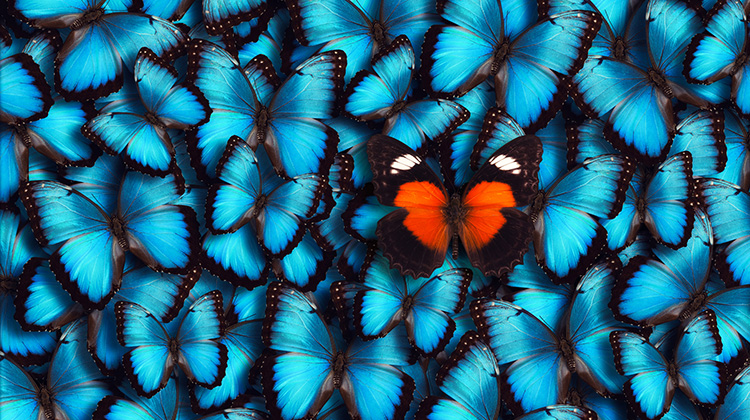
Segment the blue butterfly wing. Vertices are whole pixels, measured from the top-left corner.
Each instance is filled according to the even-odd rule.
[[[270,348],[278,352],[276,356],[272,356],[264,365],[263,378],[263,387],[268,399],[268,408],[274,416],[286,419],[300,418],[308,414],[315,414],[329,398],[333,390],[329,373],[332,367],[331,360],[337,351],[333,338],[316,307],[305,295],[291,288],[286,288],[279,283],[273,283],[267,290],[267,315],[263,327],[263,342]]]
[[[563,12],[541,21],[523,33],[511,43],[505,64],[495,76],[495,84],[499,104],[524,128],[533,131],[545,125],[555,114],[561,105],[566,93],[562,86],[563,80],[558,75],[573,76],[582,66],[594,35],[598,30],[601,23],[596,13],[585,11]]]
[[[222,294],[218,291],[212,291],[197,299],[191,306],[180,323],[176,339],[179,341],[179,354],[176,361],[192,382],[211,388],[219,385],[224,376],[227,364],[227,347],[220,341],[224,318]]]
[[[699,182],[706,205],[709,219],[713,228],[714,236],[717,244],[730,243],[719,253],[716,264],[720,272],[724,273],[725,282],[732,285],[743,285],[750,284],[750,261],[748,261],[750,242],[748,238],[750,234],[750,196],[736,186],[725,181],[707,178]]]
[[[596,264],[582,277],[577,286],[572,302],[569,318],[569,334],[575,348],[575,358],[581,364],[576,366],[576,373],[601,394],[619,394],[625,381],[615,369],[612,351],[609,340],[609,336],[612,331],[625,328],[626,324],[616,321],[608,305],[620,264],[611,261]]]
[[[542,322],[525,310],[508,302],[496,300],[474,302],[471,308],[472,316],[477,324],[484,341],[488,343],[496,358],[499,365],[511,364],[503,374],[505,401],[516,414],[552,404],[564,397],[571,376],[558,350],[557,339],[552,331]]]
[[[331,128],[319,121],[333,117],[335,101],[343,85],[343,73],[346,63],[346,57],[341,51],[335,50],[317,55],[303,62],[279,88],[269,106],[270,118],[264,146],[277,172],[291,177],[311,173],[325,173],[332,162],[338,138]]]
[[[321,280],[323,280],[326,275],[327,270],[331,267],[334,257],[334,253],[328,250],[316,240],[311,232],[307,231],[291,252],[282,258],[274,261],[274,266],[276,274],[280,280],[285,280],[290,282],[303,291],[310,291],[316,289]]]
[[[742,418],[750,415],[750,368],[744,368],[734,379],[727,391],[722,405],[716,410],[716,420],[728,420],[734,418]]]
[[[54,86],[54,60],[57,53],[62,45],[62,39],[57,31],[53,30],[39,31],[32,36],[24,46],[22,51],[30,56],[39,65],[40,69],[45,76],[46,81],[49,86]]]
[[[13,418],[36,419],[45,414],[38,403],[37,396],[39,391],[38,387],[32,377],[20,366],[14,361],[10,359],[3,353],[0,357],[0,377],[3,378],[3,392],[0,396],[0,406],[2,406],[4,415],[11,416]]]
[[[449,399],[430,396],[421,403],[416,419],[431,419],[435,420],[450,419],[477,419],[492,420],[498,418],[501,411],[500,390],[500,370],[490,348],[480,340],[479,336],[476,332],[470,331],[464,335],[450,358],[438,373],[438,385]]]
[[[400,112],[387,119],[383,130],[383,134],[390,136],[402,142],[414,150],[424,150],[429,143],[439,141],[467,119],[469,114],[466,109],[452,101],[441,99],[432,100],[428,99],[409,103]]]
[[[111,396],[105,397],[98,405],[93,417],[94,419],[119,420],[125,420],[129,419],[138,420],[169,420],[177,416],[178,406],[178,391],[177,381],[173,376],[164,388],[151,398],[144,398],[140,396],[126,385],[121,386],[120,389],[126,398]]]
[[[3,293],[0,297],[0,332],[4,338],[0,346],[0,350],[5,354],[11,356],[22,363],[31,363],[40,364],[45,362],[54,349],[56,341],[56,334],[51,332],[29,332],[22,330],[21,325],[13,318],[17,308],[14,304],[14,296],[9,293]]]
[[[144,117],[137,114],[117,112],[101,114],[88,121],[82,128],[82,132],[95,144],[112,155],[121,154],[127,165],[139,171],[156,176],[163,176],[168,174],[173,164],[173,148],[168,134],[163,128],[152,124]]]
[[[357,413],[362,420],[377,419],[395,420],[403,417],[409,407],[415,387],[414,380],[397,368],[409,365],[411,351],[404,330],[399,328],[382,338],[366,342],[356,338],[350,344],[346,354],[347,363],[340,390],[349,412]]]
[[[570,405],[560,405],[553,405],[535,410],[516,418],[518,420],[584,420],[598,418],[597,413],[589,409]]]
[[[59,20],[58,25],[65,26],[71,25],[74,21],[82,16],[90,7],[94,6],[97,2],[89,0],[68,0],[56,1],[50,4],[42,4],[33,0],[18,0],[13,6],[16,12],[33,23],[44,27]]]
[[[359,120],[372,120],[387,117],[397,102],[404,99],[409,92],[412,76],[415,70],[415,59],[414,52],[409,41],[406,36],[400,36],[378,55],[372,65],[372,71],[363,70],[358,73],[349,84],[346,94],[346,103],[344,110],[352,117]]]
[[[371,339],[384,336],[401,322],[403,302],[409,294],[407,287],[407,279],[396,270],[390,268],[388,261],[381,253],[376,253],[367,264],[367,268],[363,273],[363,286],[361,291],[357,293],[354,299],[354,323],[361,336],[366,339]]]
[[[20,53],[0,60],[0,77],[3,94],[0,100],[0,121],[7,123],[27,122],[40,119],[46,115],[53,103],[49,87],[46,83],[38,64],[28,55],[24,53]]]
[[[518,137],[525,135],[524,131],[513,118],[500,108],[493,107],[487,111],[476,144],[473,149],[470,160],[471,169],[476,170],[488,160],[495,151],[510,141]]]
[[[47,387],[53,396],[55,411],[65,413],[65,417],[72,419],[77,418],[90,418],[96,408],[99,401],[111,393],[105,377],[100,371],[89,354],[86,346],[87,334],[86,324],[82,322],[74,322],[65,328],[60,338],[58,346],[50,363],[47,376]]]
[[[698,110],[685,116],[677,126],[675,136],[669,154],[670,156],[683,151],[689,151],[692,157],[692,174],[697,177],[708,177],[724,170],[727,163],[727,145],[725,144],[724,119],[722,114],[710,111]]]
[[[750,99],[747,98],[750,96],[750,65],[745,64],[733,75],[732,82],[731,99],[738,111],[746,118],[750,115]]]
[[[694,83],[700,82],[710,83],[727,76],[730,72],[736,61],[744,49],[747,35],[745,12],[740,1],[727,1],[722,3],[720,7],[712,9],[708,17],[704,32],[694,37],[689,46],[685,62],[684,74],[688,80]]]
[[[595,157],[604,154],[616,154],[617,152],[609,142],[604,138],[604,132],[605,122],[597,118],[588,118],[576,124],[571,123],[567,128],[568,148],[568,159],[569,165],[577,165],[589,158]]]
[[[268,6],[266,2],[262,0],[238,0],[229,2],[220,0],[206,0],[203,5],[203,18],[205,22],[207,30],[210,34],[220,35],[228,28],[235,26],[241,22],[249,20],[261,14]]]
[[[81,132],[81,127],[89,118],[91,113],[87,107],[78,102],[68,102],[57,96],[46,117],[28,124],[26,129],[32,146],[45,156],[63,165],[78,165],[89,166],[93,164],[99,153],[85,137]]]
[[[165,386],[174,367],[174,362],[170,354],[168,345],[170,337],[162,324],[144,307],[135,303],[124,301],[115,303],[115,312],[117,328],[117,338],[121,345],[130,349],[123,358],[123,365],[132,386],[141,396],[150,397],[154,395]]]
[[[396,0],[385,0],[380,3],[380,18],[387,31],[390,38],[396,38],[398,34],[407,36],[413,46],[415,54],[418,58],[421,54],[424,35],[431,26],[442,22],[437,14],[435,2],[427,0],[411,0],[407,2]]]
[[[625,190],[634,170],[633,165],[629,159],[616,155],[603,155],[596,158],[589,159],[563,176],[548,191],[547,202],[540,215],[536,215],[534,242],[537,259],[554,280],[562,280],[573,277],[579,271],[586,269],[600,249],[605,245],[605,231],[595,218],[613,217],[620,210],[625,194]],[[556,254],[562,249],[569,251],[563,254]]]
[[[203,168],[204,174],[212,177],[229,139],[234,135],[246,140],[251,139],[258,102],[255,91],[245,75],[244,71],[235,58],[223,49],[209,42],[197,40],[188,45],[189,55],[187,80],[191,81],[206,98],[212,111],[209,121],[197,128],[188,138],[194,166]]]
[[[367,36],[369,20],[375,19],[379,3],[371,0],[352,2],[348,1],[340,2],[323,3],[307,0],[289,2],[290,15],[296,38],[305,46],[310,45],[318,45],[343,38],[358,36]]]
[[[674,249],[683,246],[689,238],[694,222],[694,213],[691,201],[694,197],[694,188],[692,180],[692,155],[688,152],[681,152],[669,158],[659,166],[644,191],[645,209],[644,220],[646,225],[656,240]]]
[[[74,302],[69,295],[61,286],[50,269],[48,261],[40,259],[33,259],[27,264],[19,280],[19,288],[15,303],[17,314],[17,319],[22,322],[24,329],[31,331],[52,330],[60,329],[64,325],[76,319],[82,315],[83,311],[82,307]]]
[[[125,254],[115,238],[108,229],[109,220],[100,207],[81,193],[66,185],[55,182],[39,182],[31,185],[24,193],[22,198],[30,214],[30,221],[37,231],[44,244],[63,244],[52,256],[50,265],[58,280],[72,296],[86,307],[102,308],[113,294],[121,279]]]
[[[619,214],[613,218],[599,221],[607,232],[607,242],[610,250],[621,250],[635,240],[641,224],[637,205],[643,186],[643,170],[638,166],[634,173],[625,195],[622,208]]]
[[[265,252],[258,242],[257,235],[252,224],[246,224],[236,232],[219,235],[206,234],[203,239],[202,246],[202,264],[215,275],[220,276],[233,284],[250,287],[264,283],[268,273],[268,267]]]
[[[266,30],[261,34],[256,42],[248,42],[239,49],[238,54],[241,63],[248,62],[258,55],[261,54],[267,57],[271,62],[276,72],[281,74],[282,68],[282,45],[289,23],[289,15],[285,8],[276,12],[270,19]]]
[[[708,310],[695,317],[685,328],[676,348],[674,361],[678,371],[678,381],[680,388],[692,401],[704,404],[715,404],[719,402],[722,396],[726,373],[722,364],[716,360],[721,353],[722,344],[716,322],[716,316],[712,311]]]
[[[551,186],[557,178],[566,172],[567,151],[565,119],[562,112],[558,112],[555,117],[551,120],[547,126],[537,131],[535,135],[540,138],[543,146],[543,152],[538,175],[540,189],[545,189]]]
[[[101,310],[92,311],[87,318],[89,332],[93,338],[88,344],[89,350],[97,365],[104,374],[111,375],[118,375],[122,374],[122,367],[123,357],[128,349],[122,346],[118,341],[116,329],[115,304],[119,301],[117,293],[114,298]]]
[[[722,344],[722,362],[729,363],[731,359],[737,355],[739,350],[742,346],[742,342],[741,337],[746,340],[750,335],[750,330],[748,327],[750,320],[750,286],[741,286],[720,290],[710,295],[704,307],[712,310],[716,314],[717,325]]]
[[[620,331],[611,333],[611,342],[615,357],[615,362],[618,370],[629,379],[624,388],[625,395],[633,409],[641,416],[651,419],[657,418],[667,411],[671,402],[674,391],[674,386],[667,370],[667,363],[663,356],[644,338],[637,333]]]
[[[19,181],[22,177],[18,162],[16,147],[15,132],[10,128],[0,128],[0,203],[12,202],[16,200],[19,186]],[[21,155],[21,149],[17,153]]]
[[[697,11],[686,3],[667,0],[658,0],[649,2],[646,15],[647,23],[647,32],[649,52],[653,67],[669,75],[673,68],[681,70],[686,48],[694,34],[700,30],[701,19]]]
[[[123,179],[118,202],[118,210],[126,226],[126,235],[130,251],[150,267],[178,274],[187,274],[192,258],[197,255],[198,226],[195,214],[190,208],[172,204],[180,195],[180,186],[174,177],[155,178],[136,172],[128,172]]]

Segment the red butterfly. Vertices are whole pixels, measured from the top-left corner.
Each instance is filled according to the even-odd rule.
[[[449,244],[453,242],[452,250],[454,258],[458,255],[458,238],[462,243],[471,263],[486,275],[498,275],[508,270],[522,259],[531,237],[532,225],[528,216],[515,207],[527,206],[537,191],[537,174],[542,155],[542,143],[536,136],[522,136],[511,141],[496,151],[468,182],[463,191],[449,193],[439,177],[418,153],[399,141],[385,135],[376,135],[368,141],[368,157],[374,176],[375,194],[381,204],[398,208],[378,221],[376,232],[380,246],[392,265],[406,275],[417,277],[427,276],[443,263]]]

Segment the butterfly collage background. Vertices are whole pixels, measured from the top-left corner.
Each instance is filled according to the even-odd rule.
[[[750,419],[750,0],[1,0],[0,25],[0,420],[240,419]]]

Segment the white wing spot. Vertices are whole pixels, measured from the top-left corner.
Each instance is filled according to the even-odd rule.
[[[421,159],[419,157],[409,154],[403,155],[394,160],[391,166],[392,169],[391,173],[396,173],[393,171],[403,171],[408,170],[420,163],[421,163]]]
[[[501,170],[507,171],[511,171],[511,173],[516,174],[520,173],[520,164],[514,159],[510,157],[505,155],[499,154],[491,159],[489,163],[497,168]]]

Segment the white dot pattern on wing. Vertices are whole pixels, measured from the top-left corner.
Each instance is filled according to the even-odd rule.
[[[514,159],[510,157],[505,155],[499,154],[491,159],[489,163],[499,169],[504,171],[508,171],[514,174],[520,174],[520,164]]]
[[[407,154],[408,155],[403,155],[394,160],[391,165],[391,174],[394,174],[400,171],[405,171],[410,169],[420,163],[421,159],[415,155]]]

